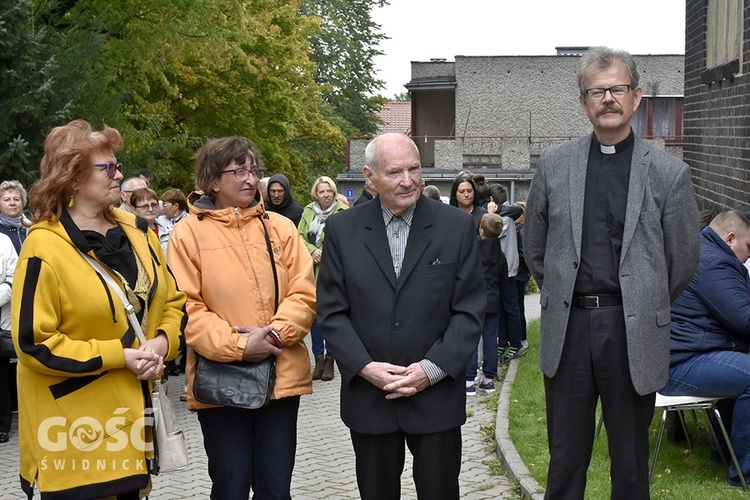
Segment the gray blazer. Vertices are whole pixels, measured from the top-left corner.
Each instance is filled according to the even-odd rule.
[[[670,306],[692,279],[699,257],[699,216],[688,165],[636,137],[633,151],[619,273],[625,318],[630,374],[635,389],[641,396],[661,389],[668,381]],[[592,134],[542,151],[530,190],[525,214],[524,245],[526,262],[541,290],[540,368],[546,376],[553,377],[558,368],[565,339],[572,296],[580,262],[585,181]]]

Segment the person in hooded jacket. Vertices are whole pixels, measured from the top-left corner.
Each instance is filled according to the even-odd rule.
[[[289,499],[296,449],[297,423],[300,395],[312,393],[309,355],[304,340],[315,316],[315,288],[312,259],[294,224],[287,218],[265,210],[257,187],[263,171],[258,152],[250,140],[242,137],[226,137],[209,140],[197,153],[195,183],[198,190],[188,197],[190,214],[175,227],[169,240],[168,260],[180,287],[187,295],[188,320],[185,332],[190,351],[188,359],[188,409],[196,411],[203,434],[213,499],[247,499],[252,488],[254,498]],[[218,362],[259,361],[271,356],[276,356],[276,379],[270,403],[255,410],[208,405],[197,401],[194,394],[196,353]]]
[[[45,141],[39,181],[30,189],[30,210],[34,222],[21,249],[14,277],[11,301],[11,329],[18,361],[20,476],[22,489],[30,499],[36,488],[42,499],[143,498],[150,490],[149,460],[154,458],[152,432],[148,431],[150,406],[149,381],[163,371],[164,361],[175,358],[183,341],[185,294],[179,291],[167,267],[157,235],[148,229],[145,219],[112,207],[119,200],[122,166],[113,155],[125,146],[118,131],[108,127],[95,132],[85,120],[77,120],[51,130]],[[128,319],[125,306],[82,254],[98,260],[128,298],[145,334],[146,342],[140,346]]]
[[[294,222],[297,227],[302,216],[303,210],[302,206],[297,203],[293,200],[289,181],[285,175],[278,173],[270,177],[264,197],[266,210],[277,213],[286,217]]]

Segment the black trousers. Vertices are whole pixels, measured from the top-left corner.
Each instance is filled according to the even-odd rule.
[[[586,474],[591,458],[595,429],[595,411],[598,398],[601,398],[610,454],[612,487],[611,496],[612,500],[636,500],[649,498],[648,470],[649,452],[649,428],[654,412],[655,393],[642,396],[636,393],[632,385],[628,361],[624,317],[622,305],[597,309],[584,309],[572,308],[559,369],[553,378],[545,377],[545,384],[550,461],[545,499],[583,499],[586,485]]]
[[[9,432],[11,427],[12,419],[12,389],[15,385],[15,380],[13,380],[14,368],[10,362],[9,358],[0,357],[0,432]]]
[[[411,434],[400,431],[388,434],[368,435],[351,431],[352,441],[356,457],[356,471],[361,500],[400,500],[401,476],[403,471],[405,458],[405,441],[413,457],[413,476],[418,498],[428,500],[459,500],[459,486],[458,479],[461,463],[461,452],[462,444],[460,427],[431,434]]]

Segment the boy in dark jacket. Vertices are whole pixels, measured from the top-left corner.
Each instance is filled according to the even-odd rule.
[[[503,227],[503,218],[495,213],[486,213],[481,219],[479,232],[480,236],[479,247],[483,265],[487,292],[487,302],[482,337],[483,361],[482,365],[483,379],[477,389],[489,393],[495,390],[493,379],[497,374],[498,365],[497,342],[501,301],[501,295],[508,281],[508,273],[507,262],[502,250],[498,239]],[[475,380],[478,372],[478,353],[476,350],[467,365],[466,374],[466,390],[467,396],[476,394]]]

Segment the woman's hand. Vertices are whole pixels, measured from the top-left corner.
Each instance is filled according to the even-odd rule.
[[[164,367],[163,357],[152,350],[147,351],[139,349],[125,348],[124,351],[126,368],[135,374],[139,380],[147,380],[155,377],[163,371]]]
[[[277,356],[281,354],[282,350],[275,345],[269,335],[273,327],[269,325],[264,327],[244,326],[236,326],[235,329],[239,334],[245,336],[248,340],[243,353],[243,361],[258,362],[272,355]]]
[[[321,260],[322,256],[322,250],[320,249],[315,249],[311,254],[312,259],[314,263],[315,264],[319,264]]]
[[[146,351],[152,351],[154,352],[163,358],[167,355],[169,346],[168,341],[166,334],[162,332],[158,334],[155,338],[148,340],[142,345],[139,348],[139,350]]]

